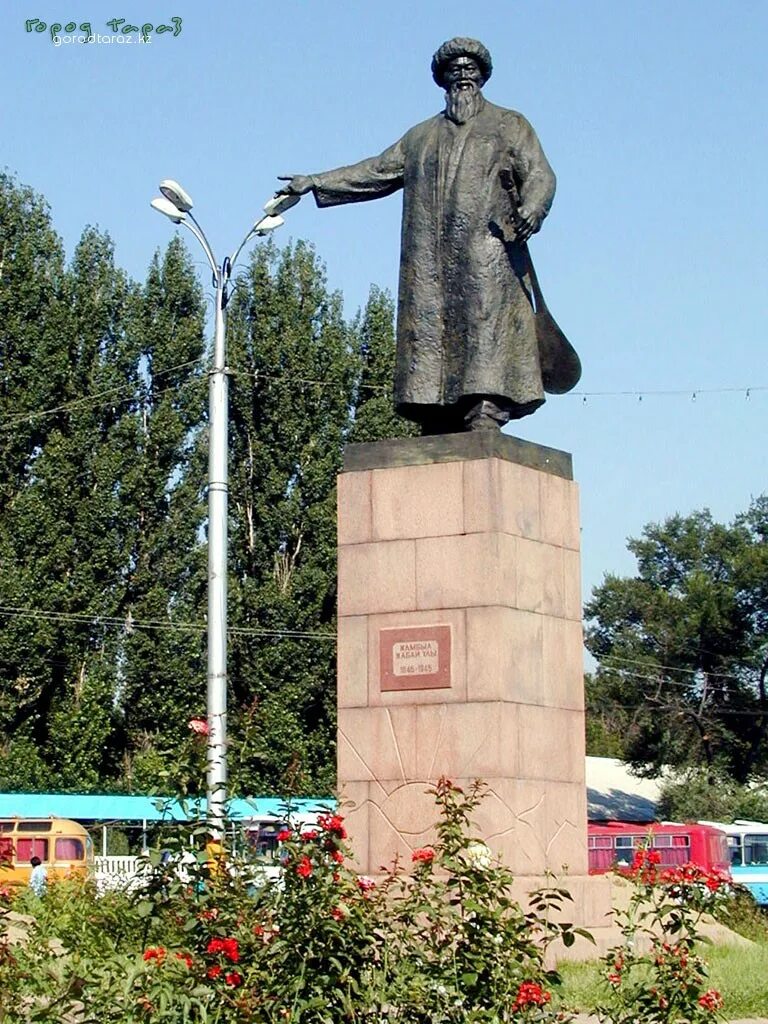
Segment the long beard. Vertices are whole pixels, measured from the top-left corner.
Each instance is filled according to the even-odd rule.
[[[446,93],[446,115],[449,119],[458,124],[463,124],[476,115],[482,106],[483,98],[481,91],[473,82],[469,87],[452,86]]]

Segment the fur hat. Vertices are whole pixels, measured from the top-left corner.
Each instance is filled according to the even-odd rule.
[[[482,43],[474,39],[462,37],[456,37],[442,44],[433,56],[431,66],[433,78],[439,86],[444,87],[443,73],[446,67],[453,59],[463,56],[471,57],[478,63],[483,77],[482,85],[490,78],[492,71],[492,61],[490,53]]]

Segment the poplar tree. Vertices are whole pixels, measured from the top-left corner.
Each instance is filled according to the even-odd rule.
[[[135,453],[121,483],[122,509],[126,539],[125,581],[119,612],[125,623],[120,654],[119,705],[124,716],[123,784],[138,791],[160,791],[168,786],[169,763],[188,736],[187,723],[190,717],[205,713],[205,669],[204,632],[191,626],[205,622],[205,553],[201,533],[205,513],[204,492],[206,479],[205,412],[207,406],[205,370],[205,303],[189,254],[178,237],[152,262],[133,325],[135,357],[139,375],[135,416],[128,422],[125,443]]]
[[[394,410],[393,387],[395,364],[395,343],[394,330],[395,304],[390,294],[372,285],[365,308],[355,319],[353,329],[359,369],[353,422],[349,440],[355,443],[415,435],[418,431],[416,425],[397,415]]]
[[[68,268],[43,199],[0,174],[0,740],[0,788],[74,790],[123,788],[139,792],[168,792],[189,747],[188,719],[205,712],[206,500],[207,429],[205,303],[187,250],[178,238],[153,259],[144,287],[133,284],[116,265],[109,235],[87,228]],[[377,288],[351,325],[344,320],[341,296],[328,290],[323,267],[310,246],[300,242],[280,250],[269,244],[259,246],[233,292],[229,308],[230,416],[230,760],[233,792],[329,794],[335,783],[336,480],[345,444],[412,432],[392,411],[393,302]]]
[[[131,359],[125,329],[134,292],[124,274],[115,268],[111,240],[93,229],[86,229],[64,278],[51,317],[41,316],[40,331],[56,331],[53,363],[57,379],[57,405],[41,411],[37,443],[28,454],[26,477],[3,516],[3,602],[17,610],[12,637],[6,633],[3,654],[6,681],[15,691],[14,709],[5,726],[12,739],[8,759],[11,780],[66,789],[88,788],[113,773],[115,710],[116,648],[114,633],[102,620],[114,614],[119,594],[123,561],[119,481],[127,455],[121,439],[121,422],[130,408]]]
[[[242,791],[269,792],[291,787],[297,792],[329,792],[335,781],[335,480],[349,427],[356,368],[349,330],[343,319],[341,297],[327,289],[324,272],[311,247],[301,242],[279,251],[269,244],[257,248],[232,300],[229,323],[231,379],[231,439],[230,624],[235,627],[230,650],[232,765]]]
[[[35,466],[53,420],[40,412],[57,406],[63,401],[66,360],[60,348],[61,322],[65,308],[61,298],[64,270],[63,247],[52,226],[48,206],[42,198],[4,172],[0,177],[0,787],[9,777],[33,786],[45,769],[35,747],[38,702],[46,679],[54,668],[38,658],[30,659],[35,647],[29,643],[30,623],[17,612],[31,599],[34,608],[38,601],[18,577],[18,542],[11,514],[35,478]]]

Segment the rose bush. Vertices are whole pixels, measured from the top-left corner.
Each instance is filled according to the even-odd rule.
[[[539,891],[525,910],[513,899],[511,874],[471,832],[470,817],[484,795],[480,782],[466,792],[442,778],[433,792],[440,812],[433,843],[413,850],[409,863],[396,863],[376,880],[352,871],[344,817],[329,809],[312,828],[288,826],[280,832],[280,879],[267,882],[258,860],[247,850],[211,867],[204,845],[210,834],[205,824],[162,835],[148,861],[141,890],[98,894],[93,884],[78,878],[54,883],[42,901],[25,890],[0,894],[0,1024],[171,1022],[254,1024],[492,1024],[567,1021],[558,973],[547,968],[546,952],[553,940],[571,945],[578,930],[556,922],[569,894],[555,887]],[[722,1007],[722,996],[707,983],[706,968],[698,950],[700,916],[724,898],[724,880],[690,865],[662,872],[655,850],[639,850],[630,874],[635,887],[627,912],[619,918],[624,939],[604,960],[608,996],[599,1014],[612,1024],[699,1024],[716,1019]],[[14,930],[7,926],[10,909],[16,912]]]
[[[728,880],[716,872],[706,871],[690,863],[675,868],[661,869],[659,851],[642,847],[636,851],[630,872],[623,871],[635,884],[627,910],[617,914],[624,942],[610,950],[603,959],[604,976],[610,994],[598,1011],[601,1020],[613,1024],[700,1024],[716,1020],[723,1005],[721,994],[707,985],[707,967],[698,950],[702,942],[699,926],[703,915],[716,909],[718,903],[727,898]]]
[[[556,1020],[550,997],[559,977],[545,966],[545,951],[554,939],[573,942],[574,930],[551,922],[552,913],[569,897],[562,890],[542,890],[527,913],[511,897],[512,876],[470,832],[469,816],[481,799],[483,788],[478,782],[467,794],[443,778],[434,792],[440,813],[434,844],[415,851],[411,865],[398,864],[376,881],[351,870],[343,816],[330,810],[311,828],[285,828],[280,834],[282,871],[278,882],[266,883],[251,855],[229,858],[228,870],[207,871],[203,849],[179,871],[180,852],[204,841],[206,828],[162,838],[160,847],[172,855],[152,854],[141,891],[97,894],[92,884],[76,880],[52,884],[47,898],[34,904],[26,891],[14,895],[16,911],[35,910],[23,939],[0,944],[0,1022],[96,1021],[113,1024],[141,1021],[262,1022],[402,1022],[406,1024]]]

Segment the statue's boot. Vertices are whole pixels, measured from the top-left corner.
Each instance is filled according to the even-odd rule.
[[[471,431],[486,430],[500,430],[510,419],[509,409],[502,408],[490,399],[484,399],[471,407],[464,417],[465,430]]]

